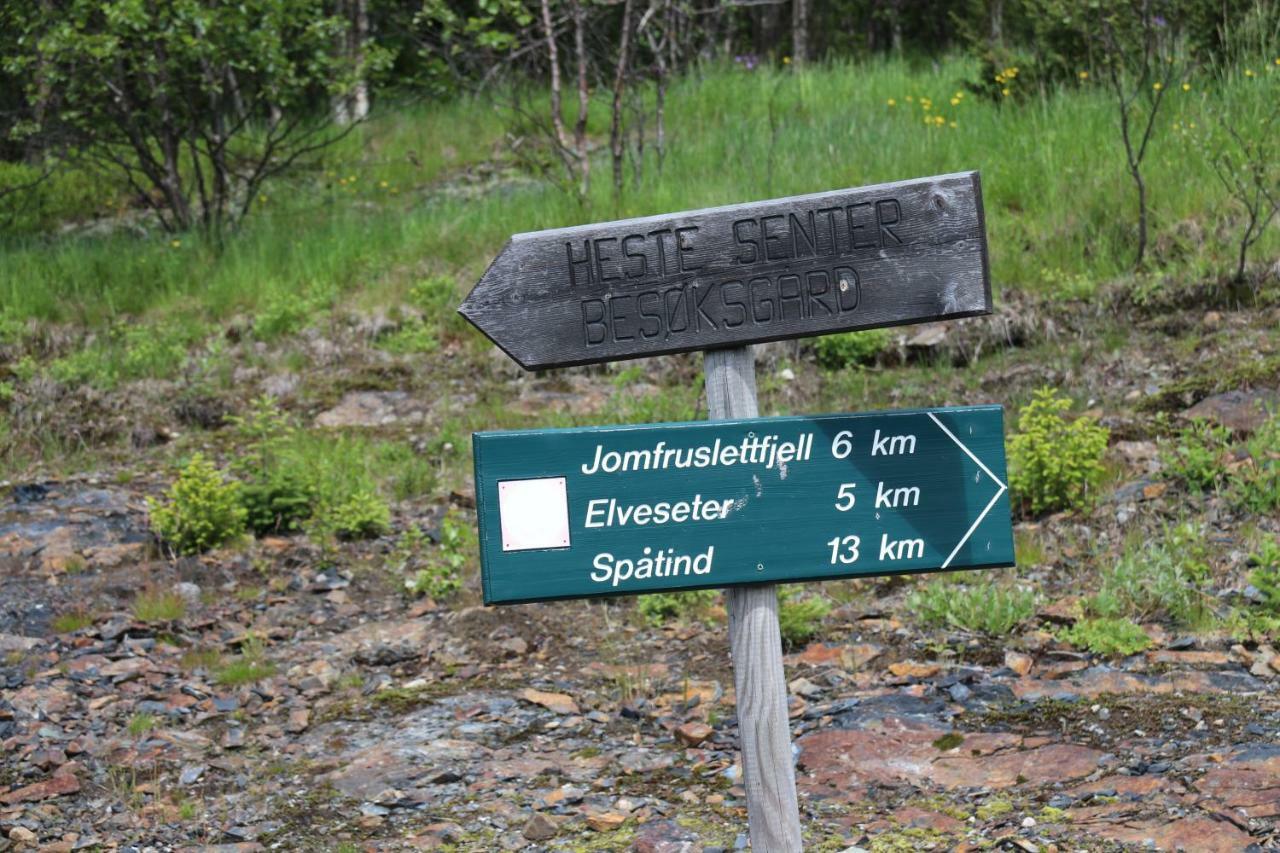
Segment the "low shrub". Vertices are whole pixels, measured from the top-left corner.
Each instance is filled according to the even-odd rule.
[[[227,543],[241,534],[245,526],[246,512],[240,501],[240,484],[233,480],[228,482],[216,467],[201,454],[197,452],[182,470],[162,502],[148,499],[152,527],[159,537],[171,545],[179,554],[197,554]]]
[[[929,625],[955,628],[997,636],[1006,635],[1035,613],[1036,597],[1033,591],[1014,586],[1001,586],[990,580],[984,580],[974,584],[958,583],[950,577],[930,580],[908,596],[907,605],[917,618]]]
[[[1084,505],[1104,473],[1102,458],[1107,446],[1109,431],[1087,416],[1069,420],[1065,415],[1072,405],[1068,398],[1058,396],[1052,388],[1041,388],[1019,414],[1017,431],[1009,438],[1010,488],[1017,499],[1034,514],[1061,509],[1079,508]]]
[[[796,586],[784,586],[779,588],[778,599],[778,616],[781,635],[784,645],[791,647],[798,646],[807,642],[819,633],[822,621],[832,609],[830,603],[822,597],[811,595],[805,595]]]
[[[1257,551],[1250,555],[1249,563],[1256,567],[1249,575],[1249,583],[1257,589],[1261,599],[1260,606],[1271,614],[1280,615],[1280,540],[1268,538],[1263,540]]]
[[[1153,642],[1140,627],[1129,619],[1119,618],[1086,618],[1057,633],[1057,638],[1076,647],[1098,654],[1112,656],[1128,656],[1148,648]]]
[[[1280,508],[1280,416],[1272,416],[1244,443],[1248,456],[1247,463],[1234,472],[1229,493],[1232,503],[1242,511],[1257,515],[1273,513]]]
[[[252,402],[246,415],[226,418],[240,441],[241,453],[231,466],[243,483],[241,495],[249,529],[257,535],[297,532],[312,515],[318,495],[314,480],[314,473],[292,463],[288,453],[288,445],[294,434],[293,424],[271,396],[265,395]]]
[[[873,363],[877,357],[888,345],[891,339],[891,333],[885,329],[873,329],[862,331],[840,333],[822,336],[814,340],[815,355],[819,364],[830,369],[840,369],[851,366]]]
[[[1202,531],[1195,524],[1183,523],[1166,529],[1161,537],[1149,540],[1134,539],[1113,565],[1102,570],[1099,592],[1085,600],[1085,609],[1094,616],[1109,618],[1127,617],[1142,620],[1163,616],[1191,628],[1205,627],[1213,622],[1212,597],[1204,588],[1210,577],[1209,552]]]
[[[1216,491],[1224,481],[1227,473],[1226,463],[1230,452],[1231,434],[1230,430],[1202,420],[1197,420],[1170,439],[1161,442],[1160,452],[1164,476],[1182,483],[1192,492],[1198,494],[1209,491]]]
[[[685,621],[696,616],[704,615],[715,601],[717,594],[716,590],[696,590],[683,592],[655,593],[638,596],[637,608],[644,620],[654,627],[660,627],[670,621]]]
[[[433,552],[428,550],[429,539],[418,527],[412,526],[401,536],[393,557],[401,571],[411,570],[416,566],[421,566],[405,582],[409,591],[417,595],[426,595],[438,600],[445,599],[457,593],[463,586],[462,574],[475,550],[476,540],[471,527],[465,520],[450,511],[442,521],[439,547]]]
[[[359,490],[344,498],[339,498],[333,503],[322,506],[319,511],[321,528],[344,540],[372,539],[384,534],[390,529],[390,509],[385,501],[372,491]]]

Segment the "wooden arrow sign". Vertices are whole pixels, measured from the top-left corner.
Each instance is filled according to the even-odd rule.
[[[983,314],[991,311],[987,251],[978,172],[964,173],[643,218],[513,235],[458,311],[526,369],[544,369]]]

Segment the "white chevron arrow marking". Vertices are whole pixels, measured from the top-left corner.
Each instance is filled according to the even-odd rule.
[[[996,477],[986,465],[943,424],[933,413],[929,411],[928,417],[967,455],[1000,487],[943,563],[940,569],[946,569],[952,560],[967,541],[992,508],[1001,495],[1007,490],[1006,484]]]

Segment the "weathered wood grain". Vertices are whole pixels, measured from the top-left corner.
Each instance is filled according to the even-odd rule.
[[[458,310],[526,369],[535,369],[601,362],[981,314],[992,310],[979,174],[964,173],[650,217],[514,235]]]
[[[729,614],[729,631],[734,673],[741,758],[748,804],[749,831],[753,850],[786,853],[803,850],[786,702],[787,693],[782,658],[776,587],[769,584],[749,587],[731,587],[726,592]],[[753,350],[749,347],[708,351],[704,356],[704,372],[711,419],[745,418],[758,416]]]

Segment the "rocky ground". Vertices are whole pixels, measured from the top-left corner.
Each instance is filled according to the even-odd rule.
[[[159,494],[166,475],[116,476],[119,460],[107,459],[87,474],[11,483],[0,502],[0,849],[382,849],[712,851],[744,848],[746,819],[724,616],[652,628],[637,618],[629,600],[494,608],[405,598],[401,579],[377,567],[390,541],[350,545],[332,569],[306,537],[268,538],[198,558],[164,559],[147,529],[145,496]],[[899,578],[844,582],[817,641],[786,656],[806,850],[1235,850],[1280,848],[1280,658],[1265,638],[1236,636],[1224,629],[1186,635],[1168,624],[1144,624],[1154,648],[1127,658],[1094,657],[1054,639],[1086,585],[1081,543],[1118,542],[1134,529],[1194,512],[1220,540],[1214,571],[1224,597],[1244,587],[1243,529],[1277,530],[1277,519],[1238,517],[1214,500],[1185,494],[1161,481],[1149,420],[1156,409],[1176,415],[1192,405],[1228,422],[1275,393],[1278,315],[1271,311],[1183,311],[1112,330],[1114,346],[1095,346],[1065,312],[916,333],[902,342],[904,366],[871,375],[864,400],[831,400],[849,391],[778,349],[761,367],[767,411],[1001,401],[1015,389],[1075,381],[1098,389],[1091,404],[1112,429],[1110,492],[1090,512],[1020,522],[1019,536],[1035,538],[1038,553],[1019,570],[1043,595],[1038,614],[1010,637],[993,638],[914,625],[903,603],[915,580]],[[406,390],[350,381],[331,396],[302,397],[298,409],[324,428],[431,430],[433,415],[416,377]],[[488,385],[452,408],[480,398],[513,411],[591,413],[617,399],[614,378],[584,371],[532,380],[496,370]],[[397,526],[409,516],[430,528],[448,505],[466,512],[470,494],[463,484],[435,504],[397,507]],[[655,394],[686,379],[690,364],[678,361],[636,393]],[[156,415],[141,447],[181,428]],[[255,392],[282,380],[267,371],[244,378]],[[166,602],[167,611],[139,613],[139,593]],[[923,367],[909,352],[941,347]]]

